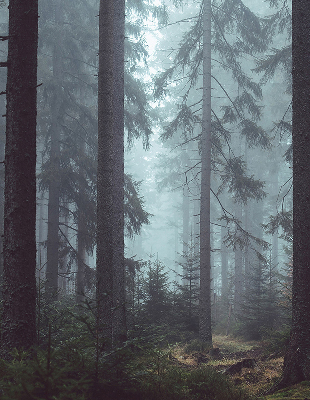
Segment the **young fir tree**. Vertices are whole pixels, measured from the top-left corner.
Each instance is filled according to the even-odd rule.
[[[165,271],[165,267],[158,259],[154,262],[149,261],[147,264],[147,271],[143,287],[143,301],[144,299],[143,312],[145,321],[149,324],[158,325],[165,323],[169,323],[169,319],[171,308],[171,301],[169,289],[168,273]]]
[[[1,330],[1,349],[6,353],[15,348],[26,349],[34,345],[36,341],[36,283],[35,279],[36,257],[35,229],[36,207],[36,120],[37,108],[36,104],[37,82],[38,11],[38,0],[16,0],[10,2],[9,15],[9,20],[7,72],[7,80],[6,93],[7,97],[6,126],[5,171],[4,239],[3,308]]]
[[[174,311],[175,317],[180,324],[185,327],[186,330],[198,333],[199,329],[199,258],[195,248],[195,244],[192,239],[187,253],[182,255],[182,260],[181,264],[182,268],[182,272],[181,276],[182,280],[182,284],[177,285],[178,290],[175,301]]]
[[[248,278],[248,288],[243,297],[243,301],[239,310],[238,319],[240,323],[240,326],[237,333],[249,340],[261,340],[263,336],[268,334],[278,327],[279,317],[277,278],[275,271],[270,263],[263,258],[255,257],[252,262],[251,272]]]

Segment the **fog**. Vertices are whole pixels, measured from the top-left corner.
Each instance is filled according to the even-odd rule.
[[[290,41],[289,6],[285,3],[282,7],[248,0],[230,7],[230,1],[216,1],[212,5],[210,49],[211,54],[211,105],[203,103],[204,19],[200,1],[168,1],[164,4],[128,1],[126,13],[125,62],[125,173],[127,177],[125,208],[125,258],[137,262],[140,269],[147,262],[160,262],[169,279],[169,287],[174,288],[176,283],[187,285],[185,264],[192,258],[199,266],[202,132],[203,108],[210,107],[211,118],[209,136],[211,140],[211,204],[210,219],[212,308],[219,298],[224,309],[215,316],[215,324],[225,320],[229,304],[234,303],[236,314],[253,289],[254,281],[258,279],[265,288],[274,281],[280,297],[282,286],[290,279],[292,194],[291,189],[291,70]],[[58,220],[58,286],[63,292],[71,295],[75,293],[79,259],[85,264],[88,276],[95,277],[96,259],[96,191],[98,60],[98,0],[76,1],[65,0],[60,3],[41,0],[39,4],[37,151],[37,279],[44,281],[46,275],[49,217],[49,207],[54,207]],[[0,23],[3,34],[7,31],[7,8],[1,7]],[[57,202],[51,206],[51,184],[56,181]],[[5,90],[6,72],[1,68],[1,91]],[[1,144],[4,151],[5,125],[1,122]],[[94,294],[94,283],[85,283],[89,295]],[[1,42],[1,58],[6,58],[6,42]],[[1,113],[5,114],[5,96],[1,96]],[[80,218],[82,208],[84,217]]]

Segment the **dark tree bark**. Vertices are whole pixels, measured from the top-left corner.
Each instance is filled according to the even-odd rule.
[[[59,259],[58,255],[59,247],[59,217],[60,195],[60,122],[59,124],[61,110],[62,98],[62,61],[61,47],[58,41],[61,41],[61,37],[59,37],[53,48],[53,67],[54,91],[51,106],[51,123],[49,135],[51,139],[50,158],[50,178],[49,189],[48,212],[47,254],[46,279],[45,291],[48,296],[56,301],[58,289],[58,265]],[[55,24],[61,27],[62,21],[62,9],[60,3],[54,1]],[[59,29],[59,35],[61,30]]]
[[[292,72],[293,82],[293,200],[294,207],[293,212],[293,266],[292,311],[292,327],[290,341],[284,360],[284,368],[282,380],[273,390],[282,388],[306,380],[310,380],[310,292],[309,288],[310,276],[310,165],[310,133],[309,129],[310,123],[310,73],[309,69],[310,59],[310,10],[308,0],[293,0],[293,68]]]
[[[112,237],[113,227],[113,158],[113,72],[114,61],[113,48],[113,0],[100,0],[99,23],[99,60],[98,83],[98,161],[97,184],[97,236],[96,265],[97,283],[96,292],[98,325],[98,329],[100,333],[109,345],[111,345],[112,339],[112,318],[113,296],[113,235]]]
[[[211,0],[204,0],[204,13],[203,56],[203,112],[202,125],[201,148],[201,197],[200,220],[200,289],[199,306],[200,310],[199,321],[199,336],[202,341],[208,343],[212,343],[211,320],[211,295],[210,291],[211,281],[211,257],[210,234],[210,190],[211,168]]]
[[[99,31],[99,77],[98,108],[98,183],[97,206],[97,289],[98,317],[104,337],[114,346],[126,339],[125,281],[124,252],[124,43],[125,21],[125,0],[114,0],[113,2],[107,1],[100,3]]]
[[[9,13],[8,73],[7,80],[7,110],[6,133],[5,166],[4,242],[3,311],[1,328],[2,332],[2,348],[5,353],[14,348],[28,348],[35,344],[36,338],[36,284],[35,279],[36,257],[35,227],[36,217],[36,118],[37,56],[38,34],[38,0],[10,0]]]
[[[3,162],[0,166],[0,299],[2,298],[2,294],[3,272],[3,240],[4,234],[3,230],[4,220],[4,165]],[[0,131],[0,160],[3,161],[5,156],[5,129],[4,124]],[[5,102],[5,97],[1,95],[0,102],[0,117],[6,113],[5,108],[6,107]],[[2,73],[1,76],[2,79]]]
[[[113,119],[113,305],[114,309],[113,322],[113,344],[117,344],[126,340],[126,318],[125,295],[125,277],[124,254],[124,49],[125,27],[125,0],[114,0],[113,20],[114,30],[113,40],[114,62],[113,109],[114,114]]]

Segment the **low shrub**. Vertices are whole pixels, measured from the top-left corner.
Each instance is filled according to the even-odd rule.
[[[283,326],[282,329],[275,331],[270,332],[266,335],[265,344],[266,353],[271,354],[275,354],[278,356],[284,356],[285,352],[286,349],[289,343],[290,333],[290,326]]]
[[[209,351],[212,346],[206,344],[200,340],[198,339],[193,339],[195,340],[191,340],[184,348],[184,352],[186,353],[189,353],[197,351],[201,352],[205,351]]]

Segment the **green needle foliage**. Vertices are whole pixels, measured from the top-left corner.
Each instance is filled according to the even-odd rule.
[[[139,344],[139,340],[134,340],[115,350],[106,352],[96,333],[96,322],[90,305],[85,304],[86,307],[78,310],[62,305],[62,324],[57,325],[57,332],[51,324],[45,327],[47,331],[46,342],[29,352],[13,350],[10,360],[0,359],[0,400],[132,400],[185,400],[189,399],[236,400],[248,399],[247,395],[238,389],[223,375],[210,367],[200,368],[196,370],[182,368],[176,364],[169,347],[161,350],[153,346]],[[60,305],[53,304],[55,309]]]

